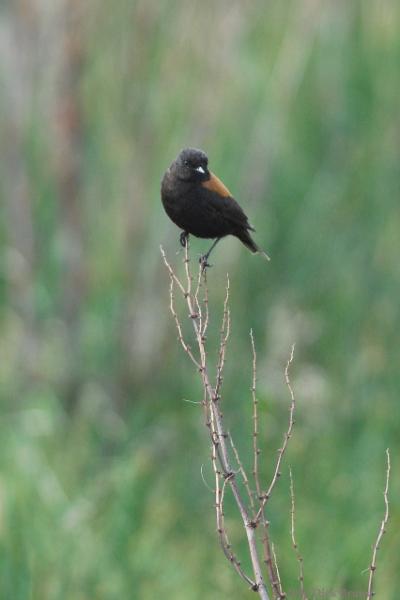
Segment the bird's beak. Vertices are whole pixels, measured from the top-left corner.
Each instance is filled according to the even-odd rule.
[[[202,166],[198,166],[195,170],[200,173],[203,174],[205,174],[205,171],[203,167]]]

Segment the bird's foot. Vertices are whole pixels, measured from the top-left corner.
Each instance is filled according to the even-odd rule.
[[[180,238],[179,238],[181,246],[184,248],[187,246],[189,235],[189,233],[185,231],[184,231],[180,234]]]
[[[201,265],[201,270],[204,271],[208,268],[212,267],[214,265],[209,264],[208,261],[208,256],[207,254],[202,256],[199,259],[200,267]]]

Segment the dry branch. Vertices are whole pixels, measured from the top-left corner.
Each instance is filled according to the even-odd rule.
[[[206,270],[200,265],[195,280],[192,275],[190,266],[188,242],[185,247],[184,266],[185,275],[182,281],[176,274],[161,247],[161,253],[170,277],[170,310],[173,317],[181,346],[201,376],[204,392],[203,405],[206,425],[209,431],[211,444],[211,460],[215,482],[213,489],[205,482],[214,495],[217,533],[224,554],[238,574],[262,600],[283,600],[286,596],[281,582],[275,549],[270,537],[269,522],[265,514],[266,506],[281,474],[282,462],[293,430],[296,403],[288,372],[294,358],[294,344],[285,368],[285,381],[290,394],[289,420],[282,444],[278,451],[270,484],[266,489],[262,487],[260,473],[259,420],[256,390],[257,358],[253,331],[250,332],[252,356],[252,376],[251,391],[253,410],[252,472],[255,490],[251,488],[250,479],[230,432],[225,429],[221,407],[221,393],[227,345],[230,335],[231,321],[229,305],[229,278],[227,278],[215,372],[215,381],[213,385],[207,358],[206,345],[209,322],[209,302]],[[232,547],[225,522],[224,503],[226,494],[230,491],[239,512],[247,540],[248,550],[253,572],[251,576],[245,572],[238,557]],[[367,598],[374,596],[373,587],[377,553],[389,516],[388,490],[390,473],[390,455],[387,449],[386,485],[384,490],[385,512],[373,549],[372,560],[370,568]],[[307,600],[304,584],[303,559],[299,551],[295,535],[295,502],[293,478],[290,470],[291,516],[291,539],[299,565],[299,579],[302,600]],[[186,339],[181,319],[175,307],[175,292],[177,288],[186,302],[189,320],[192,324],[196,345],[194,349]],[[266,579],[263,574],[263,561],[266,569]],[[260,545],[264,558],[260,558]],[[237,470],[232,467],[236,462]]]
[[[258,446],[258,438],[259,434],[258,421],[258,402],[256,394],[257,368],[257,357],[253,332],[251,329],[250,334],[252,353],[252,384],[251,388],[253,407],[253,475],[255,483],[257,495],[257,500],[260,505],[259,510],[254,518],[254,522],[256,525],[261,522],[263,529],[263,535],[262,540],[264,560],[268,571],[268,576],[275,594],[277,598],[284,598],[285,594],[282,587],[279,575],[279,570],[271,546],[268,528],[270,524],[265,515],[264,498],[260,482],[259,467],[259,456],[261,451]]]
[[[305,592],[304,581],[304,575],[303,558],[299,550],[295,535],[295,502],[294,485],[292,472],[291,468],[289,469],[290,479],[291,508],[291,533],[292,545],[296,555],[297,560],[299,564],[299,577],[301,596],[302,600],[307,600],[307,596]]]
[[[386,531],[386,526],[389,519],[389,507],[388,494],[391,466],[389,449],[387,447],[386,452],[387,461],[386,476],[386,481],[385,488],[383,493],[384,497],[385,511],[384,516],[381,522],[377,537],[373,547],[372,560],[369,569],[369,577],[367,595],[367,600],[373,597],[375,593],[373,590],[374,578],[377,566],[377,552],[379,549],[382,538]]]
[[[288,428],[285,434],[282,446],[278,450],[278,456],[271,482],[266,492],[262,496],[261,506],[257,515],[257,521],[261,518],[263,508],[270,498],[278,479],[281,475],[281,465],[283,457],[288,445],[289,440],[291,436],[294,424],[295,423],[294,418],[295,406],[296,406],[294,393],[290,382],[289,373],[289,369],[294,357],[294,351],[295,345],[293,344],[291,349],[291,353],[285,369],[285,380],[290,393],[291,401],[289,412],[289,419]]]
[[[181,345],[200,373],[205,392],[206,422],[209,427],[212,447],[212,461],[215,477],[215,496],[217,527],[221,545],[225,555],[238,573],[263,600],[270,600],[263,574],[256,541],[256,528],[250,515],[236,478],[238,474],[232,468],[228,445],[229,437],[224,428],[220,404],[221,398],[220,394],[225,357],[225,352],[230,330],[229,297],[229,279],[227,282],[220,342],[215,386],[211,385],[205,345],[209,319],[206,271],[200,267],[196,286],[193,293],[193,279],[190,268],[188,243],[185,248],[185,266],[186,286],[181,282],[170,265],[162,248],[161,252],[170,276],[170,309],[174,319]],[[224,522],[224,505],[225,489],[229,486],[240,513],[247,539],[254,579],[245,574],[230,545]],[[175,308],[174,286],[179,288],[186,302],[194,331],[198,352],[196,357],[183,335],[183,329]],[[199,296],[202,285],[204,286],[205,300],[203,308]]]

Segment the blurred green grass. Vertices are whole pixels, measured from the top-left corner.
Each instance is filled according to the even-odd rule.
[[[282,373],[293,341],[297,343],[292,379],[299,403],[296,427],[283,476],[270,507],[271,530],[279,552],[282,576],[289,590],[296,587],[297,566],[290,548],[288,462],[293,466],[297,501],[297,534],[304,557],[307,589],[365,590],[372,543],[382,514],[386,446],[392,451],[391,520],[380,553],[376,578],[378,598],[395,599],[400,584],[397,533],[400,516],[397,471],[400,375],[399,370],[399,173],[400,7],[394,0],[347,3],[285,0],[279,3],[144,1],[109,3],[60,0],[51,4],[4,3],[0,8],[0,133],[3,140],[0,165],[0,467],[0,598],[16,600],[150,598],[250,598],[220,552],[215,532],[212,497],[201,479],[200,467],[209,463],[208,440],[198,408],[182,399],[199,400],[200,384],[177,343],[168,308],[168,279],[158,250],[161,242],[179,270],[178,232],[163,213],[158,189],[163,172],[182,146],[197,145],[208,152],[212,167],[231,189],[257,227],[257,240],[273,257],[269,265],[252,257],[233,239],[219,245],[209,277],[213,327],[219,323],[226,271],[230,271],[233,326],[224,385],[227,419],[244,456],[251,440],[249,328],[255,331],[259,362],[258,379],[264,431],[263,467],[267,478],[287,420],[288,396]],[[244,542],[232,507],[227,506],[231,534],[246,565]],[[193,254],[203,251],[204,241],[192,240]]]

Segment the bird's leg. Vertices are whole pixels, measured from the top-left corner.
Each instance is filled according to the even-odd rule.
[[[180,242],[181,246],[185,248],[187,244],[189,236],[189,233],[186,231],[182,231],[180,235]]]
[[[202,270],[213,265],[208,264],[208,259],[212,251],[221,238],[216,238],[208,251],[205,255],[201,256],[199,261],[202,267]]]

